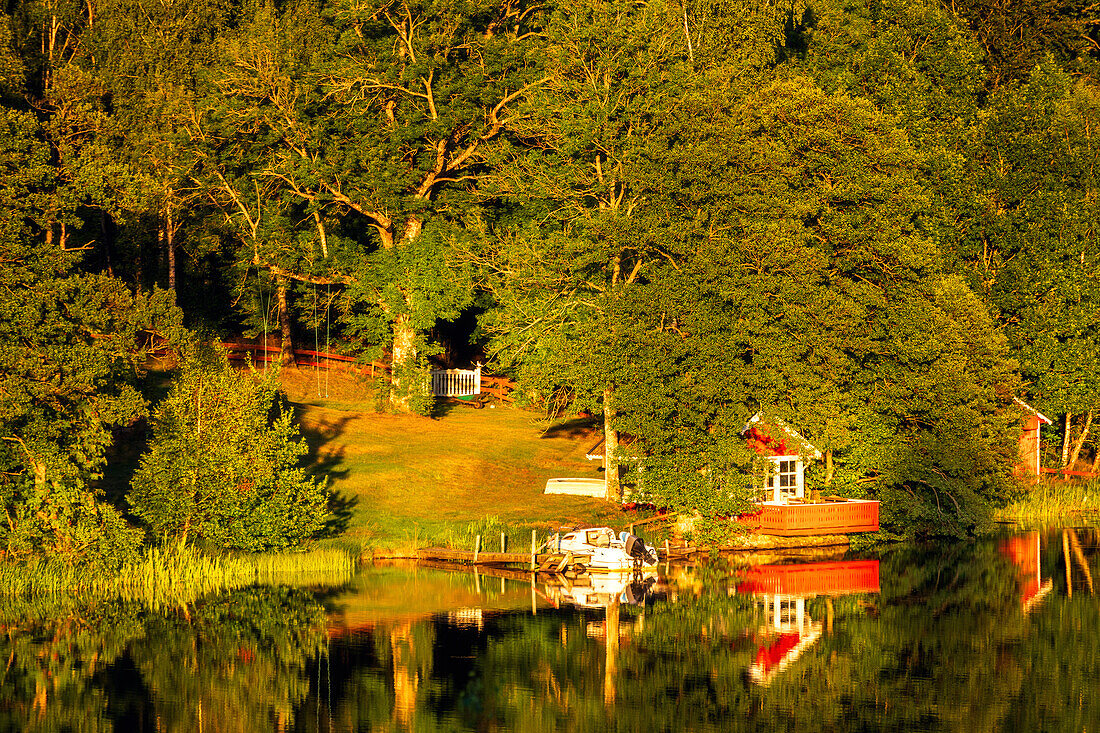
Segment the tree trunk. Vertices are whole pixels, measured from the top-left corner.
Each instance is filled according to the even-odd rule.
[[[166,212],[164,229],[165,241],[165,246],[167,255],[168,277],[168,286],[174,302],[178,302],[177,293],[177,266],[175,246],[174,245],[175,235],[179,227],[172,215],[170,207]]]
[[[286,279],[281,276],[276,276],[277,309],[281,338],[280,363],[286,365],[294,362],[294,346],[291,325],[291,319],[287,299]]]
[[[613,421],[616,413],[613,403],[613,391],[609,388],[603,392],[604,440],[605,455],[604,464],[606,487],[606,497],[608,501],[621,502],[620,468],[618,457],[619,440],[618,431],[613,428]]]
[[[410,397],[415,386],[409,380],[416,378],[415,371],[417,353],[415,341],[415,330],[408,314],[412,310],[409,293],[403,288],[399,288],[405,301],[393,324],[394,336],[391,363],[391,383],[390,402],[393,409],[404,412],[410,411]],[[416,217],[409,217],[401,234],[400,244],[404,245],[409,244],[419,236],[422,230],[422,221]],[[394,246],[391,238],[388,248]],[[387,246],[384,239],[383,246]]]
[[[824,485],[831,486],[834,474],[834,467],[832,450],[828,448],[825,452],[825,463],[826,471],[824,481]]]
[[[1072,413],[1067,412],[1064,417],[1064,428],[1061,458],[1061,464],[1063,468],[1067,468],[1071,441],[1070,439],[1072,419]]]
[[[39,490],[44,490],[46,482],[46,467],[45,463],[34,459],[33,463],[35,488]]]
[[[407,313],[401,313],[394,319],[394,335],[391,365],[391,378],[392,382],[391,397],[391,406],[395,409],[401,411],[408,411],[410,407],[409,399],[413,385],[409,381],[414,378],[413,369],[416,359],[415,331]]]
[[[1093,412],[1091,409],[1087,414],[1086,421],[1082,431],[1074,445],[1067,466],[1072,469],[1076,463],[1084,443],[1087,438],[1093,419]]]

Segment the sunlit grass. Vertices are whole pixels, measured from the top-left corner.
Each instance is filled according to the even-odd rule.
[[[33,597],[77,594],[88,599],[118,598],[141,601],[153,607],[191,602],[207,594],[259,584],[338,586],[349,581],[355,570],[355,557],[340,548],[325,548],[302,553],[239,555],[233,554],[213,555],[183,543],[146,548],[138,560],[126,564],[116,573],[93,573],[84,568],[66,566],[55,561],[41,561],[27,565],[0,565],[0,596],[17,597]]]
[[[598,478],[597,466],[583,457],[593,438],[587,430],[543,434],[546,426],[537,413],[507,408],[477,410],[454,406],[434,419],[412,416],[343,411],[311,404],[299,405],[300,420],[313,448],[316,471],[328,474],[338,498],[350,504],[344,536],[327,542],[357,548],[364,555],[414,556],[417,547],[439,545],[472,549],[479,532],[485,549],[499,552],[501,531],[506,533],[509,551],[528,552],[532,528],[542,536],[560,527],[605,524],[624,527],[631,519],[602,499],[542,494],[548,478],[571,476]]]
[[[996,517],[1001,520],[1029,524],[1038,524],[1056,522],[1063,522],[1068,518],[1075,516],[1096,517],[1100,509],[1100,482],[1090,481],[1088,482],[1043,482],[1030,489],[1018,500],[1013,502],[999,511]]]

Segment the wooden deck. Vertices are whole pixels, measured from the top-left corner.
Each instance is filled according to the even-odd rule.
[[[760,526],[758,531],[762,534],[785,536],[842,534],[864,532],[876,532],[879,528],[879,501],[847,499],[825,501],[818,503],[800,503],[778,504],[771,502],[762,502],[759,516]]]

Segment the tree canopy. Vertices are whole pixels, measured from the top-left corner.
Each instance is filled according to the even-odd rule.
[[[175,1],[152,8],[140,0],[86,3],[19,0],[0,19],[0,458],[6,487],[88,487],[100,470],[114,430],[148,411],[135,380],[152,341],[184,342],[184,326],[224,333],[279,332],[285,360],[304,331],[323,322],[343,349],[391,363],[393,409],[427,411],[424,372],[432,363],[456,366],[446,344],[463,340],[552,410],[587,410],[602,417],[610,495],[619,495],[618,479],[667,503],[723,515],[744,507],[758,472],[740,429],[760,409],[784,418],[825,454],[810,479],[835,491],[890,498],[889,525],[901,531],[972,532],[1012,493],[1013,396],[1061,419],[1061,465],[1100,457],[1092,425],[1100,403],[1096,271],[1096,27],[1089,8],[1064,2],[1005,4],[831,0],[780,7],[751,0],[629,3],[507,0],[278,3]],[[160,451],[197,436],[168,426],[201,419],[183,410],[200,382],[242,392],[241,419],[220,440],[222,468],[258,449],[266,478],[246,480],[237,469],[194,485],[275,486],[312,518],[320,489],[298,473],[292,430],[260,419],[270,397],[210,364],[188,367],[158,423]],[[144,493],[169,493],[152,466],[172,463],[157,453],[141,480]],[[239,498],[211,511],[226,522],[256,509]],[[158,533],[190,533],[192,526],[163,520]],[[208,530],[212,542],[250,543]]]

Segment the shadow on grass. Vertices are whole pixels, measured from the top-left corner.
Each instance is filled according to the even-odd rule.
[[[437,398],[431,414],[432,419],[441,419],[453,413],[451,412],[475,409],[483,409],[485,405],[474,400],[468,401],[455,398],[447,398]]]
[[[340,537],[348,530],[354,510],[360,501],[357,497],[345,495],[341,492],[334,492],[329,498],[327,509],[330,518],[316,536],[319,539]]]
[[[340,437],[346,430],[347,425],[357,416],[353,414],[347,414],[331,419],[327,419],[323,422],[306,424],[300,420],[301,410],[295,410],[295,421],[301,434],[306,440],[310,456],[316,457],[321,447],[326,443]],[[296,407],[302,407],[299,403]]]
[[[570,418],[552,425],[542,434],[541,438],[555,438],[564,437],[573,438],[585,436],[601,424],[600,418],[591,416]]]

